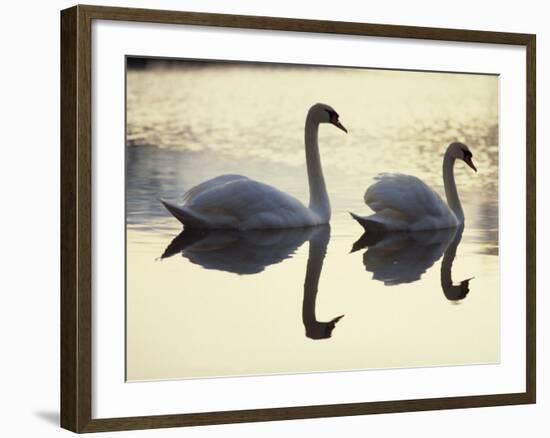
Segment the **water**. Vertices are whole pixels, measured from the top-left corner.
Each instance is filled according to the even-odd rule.
[[[127,379],[137,380],[488,363],[499,361],[498,212],[498,80],[495,76],[235,64],[151,64],[144,68],[127,70]],[[308,193],[303,141],[303,129],[306,110],[315,102],[326,102],[337,110],[349,134],[322,124],[319,135],[320,152],[333,212],[330,227],[279,231],[182,233],[181,225],[158,202],[159,197],[178,201],[186,190],[207,179],[225,173],[238,173],[271,184],[307,203]],[[396,171],[417,175],[443,195],[441,168],[446,144],[456,140],[465,142],[472,150],[478,174],[457,161],[455,175],[466,217],[465,230],[392,235],[376,242],[362,235],[362,229],[347,213],[370,214],[361,197],[377,172]]]

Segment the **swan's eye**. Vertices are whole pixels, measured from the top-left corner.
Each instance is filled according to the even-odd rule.
[[[472,158],[473,154],[468,150],[463,149],[462,151],[464,156],[465,161],[467,159],[468,159]]]
[[[333,121],[338,121],[339,117],[338,113],[335,112],[335,111],[327,109],[325,109],[329,115],[330,120]]]

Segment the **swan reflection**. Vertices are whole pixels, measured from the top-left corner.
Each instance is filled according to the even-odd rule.
[[[303,243],[308,240],[313,232],[313,228],[296,228],[298,229],[260,230],[243,231],[233,230],[198,230],[188,229],[181,232],[167,247],[160,259],[164,259],[179,253],[193,263],[201,266],[206,269],[218,270],[243,275],[247,275],[260,273],[268,266],[279,263],[292,256]]]
[[[457,249],[460,243],[464,228],[463,226],[458,228],[453,240],[446,249],[441,265],[441,287],[447,299],[455,302],[464,299],[469,292],[469,281],[473,278],[462,280],[458,285],[454,285],[452,279],[452,266],[456,256]]]
[[[447,299],[454,301],[464,299],[469,291],[469,279],[463,281],[458,285],[453,285],[451,274],[452,267],[463,232],[464,227],[462,227],[431,231],[408,232],[366,233],[353,244],[352,252],[367,248],[363,256],[363,263],[367,271],[372,272],[373,279],[381,281],[386,285],[395,285],[416,282],[443,256],[441,267],[441,287]]]
[[[316,226],[309,240],[309,250],[305,281],[304,284],[304,294],[302,310],[302,318],[305,328],[307,337],[313,339],[323,339],[330,338],[333,330],[338,322],[344,315],[337,316],[326,322],[318,321],[316,317],[316,301],[319,281],[330,238],[330,225]]]
[[[317,321],[315,309],[319,281],[330,236],[330,225],[321,225],[314,227],[289,229],[244,231],[230,230],[184,230],[167,246],[161,257],[163,259],[179,254],[191,262],[204,268],[244,275],[256,274],[261,272],[267,267],[291,258],[298,248],[309,240],[309,250],[304,287],[302,318],[307,338],[315,339],[329,338],[336,324],[344,315],[336,317],[327,322]]]

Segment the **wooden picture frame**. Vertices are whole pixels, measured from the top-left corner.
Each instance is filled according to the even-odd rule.
[[[61,12],[61,427],[76,432],[90,432],[265,421],[358,415],[535,403],[536,397],[536,246],[536,211],[535,102],[536,80],[535,75],[536,35],[526,34],[372,24],[217,14],[87,6],[76,6]],[[526,50],[526,143],[527,147],[526,274],[526,391],[519,393],[324,405],[118,418],[92,419],[92,276],[91,272],[92,224],[92,158],[91,154],[92,112],[91,74],[92,68],[92,24],[93,20],[106,20],[303,32],[498,44],[524,46]]]

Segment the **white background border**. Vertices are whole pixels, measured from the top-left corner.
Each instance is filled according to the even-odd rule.
[[[59,10],[74,5],[75,0],[29,0],[24,2],[8,2],[3,5],[5,19],[1,28],[3,62],[0,108],[10,121],[2,125],[3,156],[0,162],[3,212],[1,220],[3,233],[1,259],[3,268],[0,283],[4,298],[0,323],[4,359],[0,366],[5,377],[0,395],[0,403],[9,413],[2,421],[3,434],[14,437],[26,436],[46,438],[68,437],[72,434],[59,428],[59,287],[60,191],[59,140],[60,129],[59,80]],[[516,2],[465,0],[453,5],[437,0],[362,2],[355,0],[279,1],[237,0],[88,0],[90,4],[301,18],[532,33],[537,33],[537,222],[542,225],[550,221],[550,182],[546,168],[550,167],[550,123],[550,88],[544,78],[550,77],[550,28],[548,24],[548,4],[539,0]],[[550,381],[542,371],[550,365],[548,302],[545,292],[550,288],[548,269],[549,228],[539,224],[537,231],[537,404],[422,412],[222,425],[181,429],[173,428],[139,431],[102,433],[101,438],[149,437],[224,438],[269,438],[313,436],[319,438],[381,436],[387,437],[456,438],[489,436],[547,438],[548,416],[550,409]],[[21,388],[32,388],[32,396]]]
[[[523,48],[509,46],[302,34],[270,31],[233,30],[162,25],[97,22],[93,28],[93,203],[94,242],[93,259],[93,341],[94,418],[333,403],[525,391],[525,293],[525,53]],[[501,99],[500,163],[502,196],[500,205],[501,249],[501,328],[501,365],[471,366],[257,377],[124,384],[124,274],[124,229],[112,225],[124,221],[124,54],[244,60],[456,71],[500,73]]]

